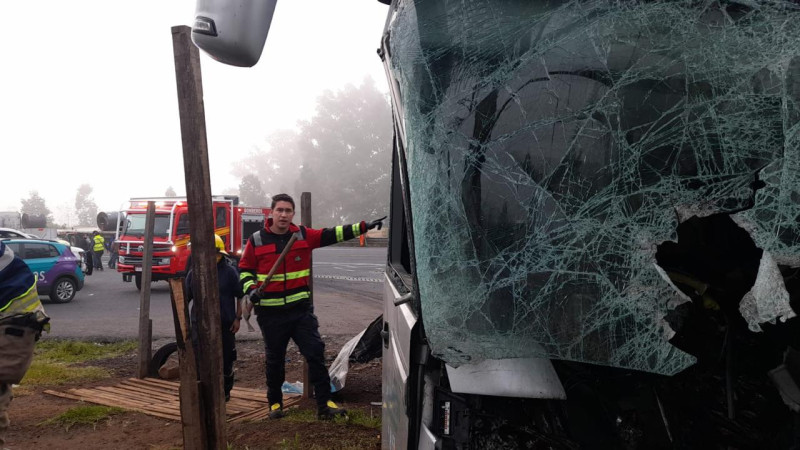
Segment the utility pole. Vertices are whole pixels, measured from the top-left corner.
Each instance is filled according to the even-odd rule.
[[[197,311],[198,324],[194,324],[197,330],[198,344],[194,352],[197,361],[201,406],[203,422],[205,427],[207,448],[214,450],[227,448],[225,407],[222,382],[222,355],[219,298],[210,183],[210,177],[199,51],[191,39],[191,28],[187,26],[174,26],[172,30],[172,36],[179,107],[187,201],[190,220],[190,237],[192,249],[194,307]]]

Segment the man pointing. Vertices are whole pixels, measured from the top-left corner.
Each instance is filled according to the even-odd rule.
[[[324,229],[314,229],[298,226],[292,223],[295,212],[295,202],[288,194],[279,194],[272,198],[272,217],[265,228],[255,233],[248,239],[239,264],[242,291],[250,296],[265,343],[266,361],[267,394],[271,409],[270,418],[284,417],[281,386],[285,380],[285,356],[289,338],[295,342],[308,363],[310,381],[314,388],[318,409],[318,418],[325,420],[346,412],[331,401],[330,380],[324,361],[324,344],[318,331],[319,325],[310,301],[311,293],[309,286],[312,250],[321,247],[352,239],[373,228],[380,228],[385,217],[368,223],[364,222]],[[264,281],[293,234],[297,234],[297,240],[278,267],[268,284],[261,289],[257,289]]]

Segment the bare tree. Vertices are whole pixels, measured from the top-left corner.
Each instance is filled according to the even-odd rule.
[[[93,188],[88,184],[81,184],[77,190],[75,201],[75,209],[79,226],[94,226],[97,214],[97,207],[96,203],[91,195]]]
[[[392,138],[391,109],[386,95],[378,90],[373,80],[368,78],[359,86],[348,85],[337,91],[326,91],[318,98],[315,116],[299,123],[299,131],[282,130],[267,137],[268,149],[255,151],[235,166],[234,173],[243,177],[248,174],[255,174],[268,196],[283,192],[297,196],[304,191],[311,191],[315,226],[328,226],[386,215],[388,211]]]
[[[21,204],[22,204],[20,212],[29,216],[40,216],[46,218],[46,224],[53,224],[54,220],[50,210],[47,207],[43,198],[35,190],[29,192],[29,199],[21,199]]]
[[[248,174],[243,177],[239,187],[239,196],[242,204],[250,206],[261,206],[268,202],[266,194],[265,194],[260,181],[256,175],[252,174]]]

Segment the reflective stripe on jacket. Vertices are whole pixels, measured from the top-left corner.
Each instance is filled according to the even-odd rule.
[[[14,255],[13,251],[0,241],[0,318],[20,314],[34,312],[38,310],[44,310],[39,299],[36,283],[36,277],[22,260]]]
[[[260,295],[258,306],[279,307],[296,303],[311,298],[309,284],[311,269],[311,253],[313,249],[333,244],[359,236],[367,228],[364,222],[348,225],[322,229],[313,229],[291,224],[288,233],[278,236],[269,229],[272,223],[270,218],[266,227],[255,233],[248,239],[239,264],[240,274],[240,284],[244,294],[255,287],[261,286],[293,233],[298,233],[299,237]]]
[[[102,235],[96,235],[92,238],[94,242],[93,251],[97,252],[99,251],[103,251],[105,248],[104,244],[105,240]]]

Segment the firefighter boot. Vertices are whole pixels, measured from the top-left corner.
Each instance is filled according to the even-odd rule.
[[[326,405],[319,408],[318,411],[318,416],[317,416],[319,420],[330,420],[339,415],[346,417],[347,413],[345,409],[338,407],[332,400],[328,400]]]
[[[233,387],[234,383],[234,376],[232,375],[224,375],[224,386],[225,400],[226,402],[230,400],[230,393]]]
[[[270,419],[280,419],[284,417],[286,415],[282,408],[282,404],[278,403],[276,403],[271,405],[269,415]]]

